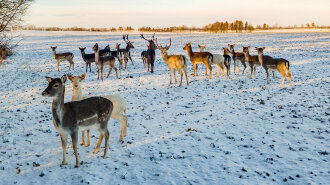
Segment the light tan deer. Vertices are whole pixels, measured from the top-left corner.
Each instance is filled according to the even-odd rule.
[[[292,82],[291,75],[289,71],[290,64],[289,61],[286,60],[282,58],[273,58],[269,56],[264,56],[263,54],[263,50],[266,48],[264,47],[262,48],[256,48],[256,49],[258,53],[259,61],[266,71],[267,75],[267,82],[269,85],[270,81],[269,76],[269,72],[270,70],[274,71],[278,70],[276,71],[280,72],[283,77],[282,81],[280,85],[281,86],[282,86],[285,80],[286,76],[289,76],[290,80],[290,86],[292,86]]]
[[[171,46],[171,38],[170,40],[170,44],[168,47],[167,44],[164,48],[162,45],[159,46],[156,38],[157,49],[161,50],[162,57],[164,61],[168,67],[170,71],[170,84],[172,84],[172,71],[174,71],[175,84],[176,83],[177,83],[175,72],[175,70],[177,70],[181,76],[180,85],[179,84],[180,88],[182,84],[183,74],[184,71],[185,74],[187,85],[190,83],[188,83],[187,70],[187,61],[184,55],[169,55],[167,54],[167,50],[169,50]],[[182,69],[183,71],[182,73]]]
[[[113,110],[111,115],[111,119],[112,118],[122,123],[122,127],[121,132],[119,139],[120,142],[124,136],[125,137],[126,136],[127,120],[128,120],[126,114],[126,100],[119,95],[109,95],[104,97],[110,100],[113,104]],[[72,101],[78,101],[88,98],[82,95],[81,81],[85,79],[86,75],[85,73],[83,74],[79,76],[72,76],[71,74],[67,74],[67,76],[72,83],[73,91]],[[87,130],[87,141],[85,144],[85,133],[86,132],[82,131],[82,141],[80,145],[85,145],[87,148],[90,144],[89,139],[89,130]]]
[[[99,48],[97,43],[96,43],[93,48],[95,55],[95,62],[97,66],[98,70],[98,80],[99,78],[99,74],[101,71],[101,78],[103,81],[103,70],[104,66],[108,65],[109,67],[109,72],[107,76],[107,78],[108,78],[113,68],[114,69],[116,73],[116,77],[118,80],[118,71],[116,67],[115,66],[115,58],[111,56],[105,56],[101,57],[99,54],[99,52],[100,48]]]
[[[221,71],[221,77],[223,76],[224,70],[224,59],[223,55],[217,54],[212,54],[213,56],[213,60],[211,64],[211,65],[215,65],[218,69],[218,73],[217,73],[216,77],[219,77]],[[198,45],[199,49],[200,47],[200,52],[204,52],[204,50],[206,47],[206,45],[202,46]],[[198,70],[197,65],[196,66],[196,70]],[[206,72],[206,67],[205,70]]]
[[[113,110],[113,105],[111,101],[105,98],[101,97],[93,97],[83,100],[64,103],[66,75],[64,75],[60,78],[55,78],[45,77],[49,83],[47,88],[42,92],[42,96],[53,97],[52,109],[53,121],[54,125],[58,132],[60,134],[63,152],[63,159],[62,164],[65,165],[66,161],[65,154],[66,156],[67,139],[68,135],[71,135],[73,147],[76,160],[76,167],[79,167],[80,163],[79,163],[77,147],[78,139],[78,133],[79,131],[88,129],[92,127],[96,128],[100,133],[100,137],[98,141],[96,149],[94,150],[94,154],[98,153],[104,135],[105,137],[105,146],[104,153],[103,157],[105,158],[107,153],[109,136],[108,126],[108,122],[110,118],[111,114]]]
[[[194,70],[194,76],[198,76],[198,72],[196,70],[196,64],[200,64],[201,63],[205,65],[205,67],[206,67],[210,70],[209,79],[212,77],[212,69],[211,65],[213,60],[213,56],[211,53],[207,52],[193,52],[191,47],[191,43],[187,43],[183,49],[184,50],[186,50],[190,59],[191,63],[192,62]],[[207,73],[204,74],[207,75]]]
[[[70,63],[69,70],[71,69],[71,64],[73,68],[74,71],[74,66],[73,57],[74,57],[73,53],[69,52],[63,53],[56,53],[56,50],[57,46],[54,47],[51,47],[53,53],[53,57],[57,64],[57,71],[59,71],[59,65],[61,61],[65,61],[66,60]]]

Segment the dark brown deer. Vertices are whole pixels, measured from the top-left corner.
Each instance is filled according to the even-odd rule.
[[[283,77],[282,81],[280,85],[281,86],[282,86],[285,80],[286,76],[289,76],[290,80],[290,86],[292,86],[292,82],[291,75],[289,71],[290,63],[286,59],[280,58],[273,58],[269,56],[264,56],[263,54],[263,50],[266,48],[264,47],[262,48],[256,48],[256,49],[258,53],[259,61],[266,71],[267,75],[267,82],[269,85],[270,81],[269,76],[269,72],[270,70],[274,71],[278,70],[276,71],[280,72]]]
[[[230,72],[231,58],[229,54],[230,52],[227,48],[223,48],[224,66],[225,64],[226,69],[227,79],[229,78]]]
[[[246,69],[246,66],[244,53],[240,52],[235,52],[234,48],[236,44],[231,45],[229,44],[228,44],[230,52],[231,52],[234,63],[234,72],[236,75],[236,66],[238,70],[237,73],[239,73],[239,62],[243,64],[244,68],[242,73],[243,75]]]
[[[57,46],[54,47],[51,47],[51,48],[53,52],[53,57],[57,64],[57,71],[59,71],[59,65],[61,61],[65,61],[66,60],[70,63],[69,70],[71,69],[71,64],[74,70],[74,66],[73,57],[74,57],[73,53],[69,52],[63,53],[56,53],[56,50]]]
[[[121,58],[120,61],[120,70],[122,67],[122,61],[126,62],[125,63],[125,68],[127,71],[127,65],[129,58],[134,66],[134,64],[132,58],[131,59],[130,49],[134,49],[133,42],[132,42],[128,39],[128,35],[123,35],[123,40],[124,40],[126,44],[126,48],[122,49],[120,49],[120,44],[118,44],[117,43],[116,48],[118,52],[119,57]]]
[[[111,101],[105,98],[101,97],[93,97],[79,101],[70,102],[64,103],[66,75],[64,75],[60,78],[54,78],[46,77],[49,84],[47,88],[42,92],[42,96],[53,97],[52,109],[53,121],[55,127],[59,134],[61,138],[62,147],[63,153],[63,158],[62,165],[66,165],[66,156],[67,138],[70,134],[72,141],[72,143],[76,161],[76,167],[79,167],[80,163],[79,163],[77,147],[78,139],[78,133],[79,131],[88,129],[92,127],[96,128],[100,133],[100,137],[98,141],[96,149],[95,148],[94,153],[98,153],[104,135],[105,137],[105,146],[104,153],[103,157],[105,158],[107,154],[109,135],[108,126],[108,122],[110,118],[111,114],[113,110],[113,105]]]
[[[155,58],[156,56],[155,51],[157,47],[154,42],[154,38],[155,34],[151,37],[153,38],[149,40],[145,39],[144,35],[142,34],[141,33],[141,38],[147,41],[148,41],[149,45],[148,44],[148,49],[145,53],[146,60],[148,71],[149,73],[149,66],[151,66],[151,72],[152,74],[154,70],[154,66]]]
[[[109,67],[109,72],[107,76],[107,78],[108,78],[113,68],[114,69],[116,73],[116,77],[118,80],[118,72],[116,67],[115,66],[115,58],[111,56],[102,56],[104,57],[99,56],[99,50],[100,50],[97,43],[96,43],[93,48],[95,55],[95,60],[98,70],[98,80],[99,78],[99,74],[101,71],[101,78],[103,81],[103,70],[104,66],[108,65]]]
[[[194,70],[194,76],[198,76],[198,73],[196,69],[196,64],[204,64],[210,71],[209,75],[209,79],[211,78],[212,74],[212,69],[211,65],[213,61],[213,56],[211,53],[207,52],[193,52],[191,47],[191,43],[187,43],[183,49],[184,50],[186,50],[190,59],[191,63],[192,62]],[[207,75],[207,71],[204,72],[206,72],[205,75]]]
[[[91,71],[91,63],[94,63],[95,61],[95,54],[86,54],[85,51],[86,47],[82,48],[79,47],[80,51],[81,51],[82,57],[86,65],[86,73],[89,65],[90,73]]]

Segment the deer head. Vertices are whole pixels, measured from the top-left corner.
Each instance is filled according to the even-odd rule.
[[[183,49],[183,50],[187,50],[187,52],[190,48],[191,50],[191,42],[190,42],[188,43],[187,43]]]
[[[97,52],[100,50],[98,46],[98,43],[96,43],[93,47],[92,49]]]
[[[72,76],[71,74],[67,74],[67,76],[72,83],[73,89],[74,89],[78,90],[76,89],[81,88],[80,82],[85,79],[86,75],[86,73],[83,74],[79,76]]]
[[[201,53],[206,47],[206,45],[202,46],[203,45],[198,45],[198,48],[199,46]]]
[[[149,49],[155,49],[153,50],[157,49],[157,45],[156,47],[154,40],[155,40],[154,36],[155,38],[155,32],[152,37],[152,39],[149,39],[149,40],[145,38],[143,34],[141,34],[141,38],[149,42],[148,50]]]
[[[257,50],[258,54],[263,54],[263,49],[264,51],[265,47],[259,48],[255,47],[255,50]]]
[[[83,52],[85,51],[86,47],[80,48],[79,46],[80,51]]]
[[[51,97],[57,97],[61,94],[60,93],[64,91],[65,85],[66,79],[67,81],[66,75],[64,75],[60,78],[55,78],[55,79],[48,77],[46,77],[46,79],[48,82],[49,83],[46,89],[42,92],[42,96]]]
[[[171,40],[170,38],[170,43],[167,47],[167,44],[164,48],[161,44],[159,47],[157,40],[157,39],[156,37],[156,41],[157,47],[160,51],[161,49],[162,54],[168,53],[167,52],[167,50],[169,50],[171,46]]]
[[[134,47],[132,43],[134,42],[132,42],[128,39],[128,35],[123,35],[123,40],[126,42],[127,46],[127,47],[131,48],[135,48]]]
[[[249,54],[249,52],[250,46],[246,47],[242,47],[243,49],[243,53]]]

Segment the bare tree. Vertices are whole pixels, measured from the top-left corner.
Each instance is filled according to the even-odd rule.
[[[0,0],[0,66],[2,62],[2,60],[6,58],[6,56],[10,55],[11,53],[12,48],[16,46],[18,44],[14,44],[12,36],[9,35],[9,32],[15,28],[19,27],[23,20],[24,15],[25,15],[28,8],[34,0]]]

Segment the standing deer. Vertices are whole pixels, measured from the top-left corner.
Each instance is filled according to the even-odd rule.
[[[249,52],[250,46],[246,47],[243,47],[243,52],[245,56],[245,61],[248,62],[251,69],[250,79],[251,77],[252,79],[252,74],[254,73],[255,78],[256,76],[256,68],[257,66],[261,66],[261,62],[260,64],[258,55],[250,55]],[[275,74],[273,70],[273,77],[275,80]]]
[[[101,56],[109,56],[110,54],[110,47],[108,44],[107,47],[106,45],[104,49],[100,49],[99,54]]]
[[[79,47],[80,51],[81,51],[82,57],[86,65],[86,71],[87,73],[88,65],[91,73],[91,63],[95,62],[95,54],[86,54],[85,51],[86,47],[82,48]]]
[[[146,59],[147,63],[148,71],[149,73],[149,66],[151,66],[151,73],[153,73],[154,67],[155,58],[156,56],[155,51],[157,48],[157,47],[154,42],[154,39],[155,33],[152,37],[152,39],[148,40],[142,35],[144,34],[141,34],[141,38],[149,42],[148,49],[145,54]]]
[[[99,74],[101,71],[101,78],[103,81],[103,69],[105,65],[108,65],[109,67],[109,72],[107,76],[107,78],[108,78],[113,68],[115,70],[117,79],[118,79],[118,72],[116,67],[115,66],[115,58],[111,56],[106,56],[100,57],[99,54],[99,50],[100,50],[97,43],[96,43],[93,48],[95,55],[95,60],[98,70],[98,80],[99,78]]]
[[[141,52],[141,56],[144,66],[144,68],[146,68],[147,60],[146,53],[148,52],[146,50]]]
[[[76,162],[76,167],[79,167],[80,163],[79,163],[77,147],[78,139],[78,133],[79,131],[88,129],[92,127],[96,128],[100,133],[100,137],[98,141],[96,149],[94,150],[94,154],[98,153],[104,135],[105,137],[105,146],[103,158],[105,158],[107,153],[109,136],[108,126],[108,122],[110,118],[111,114],[113,110],[113,105],[111,101],[105,98],[101,97],[93,97],[79,101],[70,102],[64,103],[66,75],[64,75],[60,78],[54,78],[46,77],[49,84],[47,88],[42,92],[42,96],[53,97],[52,109],[53,121],[55,127],[59,134],[61,138],[62,147],[63,153],[63,158],[62,165],[67,164],[65,154],[66,156],[67,138],[69,134],[71,136]]]
[[[267,84],[271,83],[270,82],[269,76],[269,72],[270,70],[274,71],[278,70],[276,71],[280,72],[283,77],[282,81],[280,85],[281,86],[282,86],[285,80],[285,79],[287,75],[290,79],[290,86],[292,86],[292,82],[291,75],[289,71],[290,63],[286,59],[280,58],[273,58],[269,56],[264,56],[263,54],[263,50],[266,48],[264,47],[262,48],[256,48],[256,49],[258,53],[259,61],[266,71],[267,75]]]
[[[126,100],[119,95],[109,95],[104,97],[110,100],[113,104],[113,110],[111,115],[111,119],[112,118],[122,123],[122,127],[121,132],[119,139],[120,142],[124,136],[125,138],[126,134],[127,123],[126,108]],[[86,75],[85,73],[79,76],[72,76],[71,74],[67,74],[67,76],[72,83],[73,91],[72,101],[79,101],[88,98],[82,95],[81,81],[85,79]],[[80,145],[84,145],[85,143],[85,133],[86,132],[82,131],[82,141]],[[90,145],[89,138],[89,130],[87,130],[87,141],[85,146],[87,147]]]
[[[71,64],[73,68],[74,71],[74,66],[73,57],[74,57],[73,53],[69,52],[63,53],[56,53],[56,50],[57,46],[54,47],[51,47],[53,53],[53,57],[57,64],[57,71],[59,71],[59,64],[61,61],[65,61],[66,60],[70,63],[69,70],[71,69]]]
[[[125,68],[127,71],[127,66],[128,60],[129,58],[134,66],[134,64],[132,58],[131,59],[130,49],[134,49],[133,42],[129,41],[128,36],[129,35],[123,35],[123,39],[126,43],[126,48],[124,49],[120,49],[120,44],[117,44],[117,50],[121,58],[121,62],[123,59],[125,63]],[[122,68],[121,65],[122,66],[120,63],[120,69]]]
[[[231,58],[229,54],[230,52],[227,48],[223,48],[224,66],[225,64],[226,68],[227,79],[229,78],[230,72]]]
[[[224,59],[223,55],[217,54],[211,54],[213,55],[213,59],[211,65],[215,65],[218,69],[218,73],[217,73],[216,77],[219,77],[221,71],[221,77],[223,76],[224,68],[224,63],[225,57]],[[200,47],[200,52],[204,52],[204,50],[206,47],[206,45],[202,46],[198,45],[199,49]],[[197,64],[196,66],[196,72],[198,69]],[[205,67],[205,74],[207,69]]]
[[[196,64],[202,63],[203,64],[210,70],[209,79],[211,78],[212,74],[212,69],[211,65],[213,61],[213,56],[211,53],[207,52],[193,52],[191,47],[191,43],[187,43],[183,49],[184,50],[186,50],[190,59],[191,63],[192,62],[194,70],[194,76],[198,76],[198,71],[196,71]],[[207,73],[204,74],[207,75]]]
[[[244,67],[242,74],[244,74],[246,67],[245,58],[244,53],[240,52],[235,52],[234,48],[236,44],[231,45],[229,44],[228,44],[230,52],[231,52],[234,63],[234,72],[236,75],[236,66],[238,70],[237,73],[239,73],[239,62],[242,63],[242,64]]]
[[[183,75],[182,68],[185,74],[187,84],[188,86],[187,68],[187,61],[184,55],[169,55],[167,54],[167,50],[169,50],[171,46],[171,38],[170,40],[170,44],[168,47],[167,45],[164,47],[160,45],[159,47],[158,43],[156,38],[157,49],[161,50],[162,57],[164,61],[168,67],[170,71],[170,84],[172,84],[172,71],[174,70],[175,85],[177,82],[175,72],[175,70],[179,70],[178,71],[181,76],[180,85],[179,84],[180,88],[182,84]]]

